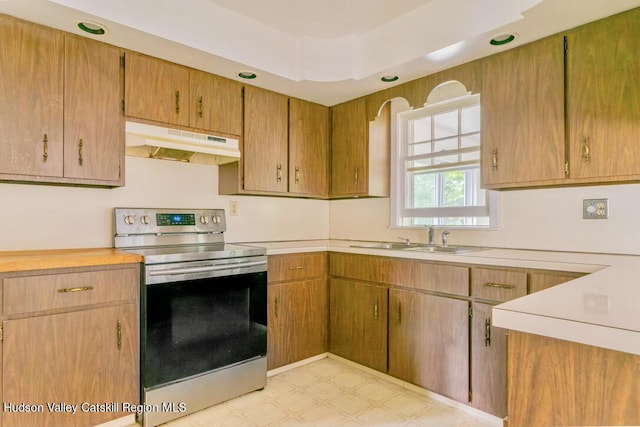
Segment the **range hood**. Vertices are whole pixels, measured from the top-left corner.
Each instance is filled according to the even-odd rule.
[[[126,126],[126,146],[125,153],[132,156],[206,164],[224,164],[238,161],[241,156],[237,139],[223,137],[202,133],[198,133],[127,121]]]

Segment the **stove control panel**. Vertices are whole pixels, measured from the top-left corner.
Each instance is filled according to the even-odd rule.
[[[225,213],[223,209],[155,209],[133,208],[116,208],[114,211],[115,235],[162,234],[189,233],[222,233],[226,231]]]

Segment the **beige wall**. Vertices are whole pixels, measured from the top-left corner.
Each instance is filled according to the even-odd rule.
[[[114,189],[101,189],[0,183],[0,250],[16,250],[58,248],[111,247],[113,238],[112,207],[206,207],[227,209],[230,199],[238,202],[239,216],[228,216],[227,242],[317,239],[394,240],[399,236],[422,242],[426,239],[425,230],[389,229],[389,199],[361,199],[330,201],[265,197],[218,196],[217,191],[217,167],[211,166],[126,157],[126,187]],[[451,243],[521,248],[640,254],[640,184],[512,191],[502,192],[502,227],[493,231],[474,231],[452,230]],[[582,198],[609,198],[610,220],[582,220]]]
[[[217,166],[213,166],[126,157],[126,187],[112,189],[104,189],[0,183],[0,250],[18,250],[59,248],[112,247],[113,241],[112,208],[117,207],[169,207],[228,208],[230,199],[238,202],[238,216],[227,216],[228,228],[225,238],[227,242],[310,239],[327,239],[329,234],[329,201],[264,197],[218,196]]]
[[[502,225],[499,230],[480,231],[451,230],[449,243],[480,245],[514,248],[640,254],[640,184],[510,191],[500,192]],[[331,238],[340,239],[397,240],[397,236],[408,237],[417,242],[426,242],[426,232],[422,229],[389,229],[389,199],[364,199],[331,201]],[[582,202],[583,198],[608,198],[610,210],[609,220],[582,220]]]

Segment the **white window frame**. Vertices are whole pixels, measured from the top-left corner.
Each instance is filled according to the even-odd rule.
[[[471,105],[480,105],[479,95],[472,95],[466,95],[425,104],[424,108],[413,110],[402,109],[401,103],[392,102],[391,107],[392,119],[391,192],[391,201],[390,228],[414,228],[422,226],[414,223],[410,218],[433,218],[433,225],[451,228],[474,229],[494,229],[499,227],[499,192],[485,190],[486,202],[484,206],[435,207],[431,208],[405,208],[408,195],[405,176],[405,161],[409,128],[408,121],[420,117],[427,116]],[[442,223],[445,219],[453,217],[464,217],[469,219],[465,225],[450,225]],[[489,225],[477,225],[474,220],[478,217],[489,217]],[[476,176],[471,178],[480,181],[480,161],[471,165],[479,167]],[[474,190],[468,186],[465,189],[465,198],[473,197],[469,192]]]

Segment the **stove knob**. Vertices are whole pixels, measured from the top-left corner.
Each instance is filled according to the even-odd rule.
[[[212,218],[214,223],[216,224],[220,224],[221,222],[221,216],[217,215],[214,215]]]
[[[141,223],[145,225],[148,225],[150,223],[150,219],[149,215],[143,215],[140,220]]]
[[[201,224],[207,224],[209,223],[209,219],[208,217],[203,215],[203,216],[200,217],[200,220]]]
[[[124,218],[125,225],[126,224],[131,225],[135,223],[136,219],[134,215],[126,215]]]

